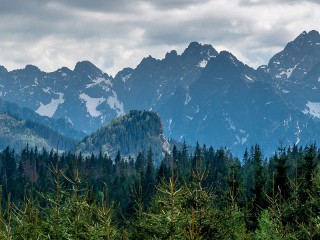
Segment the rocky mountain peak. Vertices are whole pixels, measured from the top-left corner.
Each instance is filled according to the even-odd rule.
[[[173,50],[171,51],[167,53],[166,52],[165,59],[169,59],[176,58],[178,55],[176,50]]]
[[[292,41],[287,44],[283,51],[280,52],[270,59],[268,66],[271,77],[275,80],[290,80],[295,82],[300,80],[304,78],[307,73],[320,61],[320,33],[314,30],[313,31],[301,33],[296,39]]]
[[[213,57],[217,55],[218,53],[211,45],[207,44],[203,45],[197,42],[191,42],[189,45],[182,54],[183,57],[191,57],[198,54],[202,55],[206,55],[209,57]]]
[[[63,67],[59,69],[55,72],[58,73],[62,74],[62,76],[72,75],[70,74],[72,74],[72,70],[70,70],[70,69],[66,67]]]
[[[26,65],[24,69],[27,73],[32,74],[36,74],[41,72],[41,70],[36,66],[29,64],[27,65]]]
[[[309,32],[304,31],[293,41],[290,43],[301,44],[307,44],[307,45],[311,43],[319,43],[320,41],[320,35],[318,31],[314,30],[313,30]]]
[[[239,71],[239,68],[243,66],[244,64],[239,61],[236,57],[229,52],[227,51],[221,51],[217,56],[210,61],[209,62],[206,67],[205,71],[209,71],[207,70],[213,71],[218,74],[225,74],[229,75],[234,73],[235,72]]]
[[[98,75],[103,75],[103,72],[97,67],[92,63],[89,61],[81,61],[77,63],[74,69],[74,72],[77,74],[85,74],[92,73]]]
[[[159,60],[155,58],[150,55],[147,57],[143,58],[141,62],[140,63],[137,68],[149,66],[153,66],[152,65],[157,63]]]
[[[8,72],[6,68],[4,66],[0,65],[0,73],[7,73]]]

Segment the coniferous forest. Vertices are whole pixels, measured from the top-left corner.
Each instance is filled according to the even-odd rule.
[[[8,147],[0,153],[1,186],[0,191],[2,198],[0,209],[0,239],[191,239],[320,239],[320,151],[315,145],[283,147],[281,142],[272,157],[265,158],[259,144],[245,150],[242,159],[235,158],[230,151],[224,148],[216,149],[197,144],[192,150],[185,144],[178,148],[174,146],[171,152],[166,155],[157,167],[154,162],[153,153],[151,148],[141,152],[134,158],[122,158],[120,151],[114,159],[101,155],[84,156],[80,153],[61,153],[57,151],[26,147],[19,153]]]

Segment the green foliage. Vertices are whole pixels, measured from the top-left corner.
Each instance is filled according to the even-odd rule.
[[[264,210],[262,213],[258,223],[259,224],[259,228],[257,229],[255,233],[257,239],[266,240],[272,240],[270,239],[276,240],[280,240],[284,239],[283,229],[280,229],[277,223],[272,217],[269,211],[270,210]]]
[[[53,151],[39,150],[28,146],[19,153],[8,147],[0,153],[0,190],[2,198],[0,206],[0,239],[191,239],[320,239],[320,176],[319,151],[314,144],[303,148],[294,147],[286,149],[282,148],[269,159],[263,159],[262,152],[258,145],[252,147],[250,152],[246,151],[242,163],[227,150],[221,148],[215,151],[212,147],[196,145],[193,153],[189,153],[184,143],[180,149],[174,147],[172,153],[167,153],[158,168],[155,163],[153,147],[149,147],[146,152],[142,150],[136,158],[123,158],[119,150],[113,159],[102,153],[87,155],[80,153],[64,153],[58,154],[59,150]]]

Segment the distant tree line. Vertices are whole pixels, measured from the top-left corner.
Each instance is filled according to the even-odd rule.
[[[73,149],[75,144],[75,140],[67,137],[60,133],[46,126],[30,120],[23,120],[18,117],[14,115],[2,114],[0,113],[2,117],[0,120],[0,149],[2,149],[9,145],[11,146],[15,146],[19,151],[26,146],[26,142],[33,146],[39,145],[42,147],[55,146],[59,141],[60,148],[67,150]]]
[[[104,154],[82,156],[81,152],[74,153],[70,152],[59,153],[55,150],[38,149],[27,146],[19,153],[8,147],[0,153],[0,192],[2,199],[0,206],[0,239],[316,239],[320,238],[320,151],[315,145],[283,147],[281,143],[271,158],[264,158],[259,145],[255,145],[245,151],[242,159],[235,158],[228,149],[202,146],[197,144],[190,153],[185,143],[179,149],[174,146],[171,152],[165,155],[159,166],[155,166],[152,147],[142,151],[134,158],[122,158],[120,152],[112,159]]]

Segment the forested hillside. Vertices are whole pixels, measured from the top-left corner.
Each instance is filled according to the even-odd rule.
[[[70,150],[74,148],[74,144],[76,140],[67,137],[60,133],[55,131],[44,125],[28,120],[23,120],[13,115],[6,113],[0,113],[0,149],[5,149],[7,145],[15,146],[16,150],[20,151],[28,144],[33,147],[45,148],[50,149],[56,147],[58,143],[63,150]]]
[[[160,162],[164,154],[164,152],[168,150],[169,146],[168,142],[163,134],[163,128],[161,120],[157,113],[148,111],[144,111],[132,110],[127,114],[114,119],[110,124],[106,125],[85,138],[84,140],[79,143],[79,148],[82,152],[86,152],[98,154],[101,152],[103,155],[107,154],[112,157],[115,157],[118,151],[121,150],[121,152],[124,156],[135,155],[139,152],[143,151],[145,148],[152,147],[154,156],[158,163]]]
[[[294,145],[285,149],[281,143],[271,158],[264,158],[262,149],[256,145],[245,151],[242,159],[235,158],[229,150],[196,145],[193,152],[188,152],[188,147],[184,144],[178,150],[175,146],[163,159],[159,167],[155,167],[152,148],[142,151],[134,158],[122,158],[119,151],[114,159],[102,154],[87,156],[83,156],[80,152],[57,154],[56,150],[48,151],[27,147],[19,154],[9,147],[0,153],[1,189],[2,198],[0,212],[1,223],[0,228],[1,239],[316,239],[320,238],[319,218],[320,210],[320,174],[319,170],[320,152],[314,143],[304,147]]]

